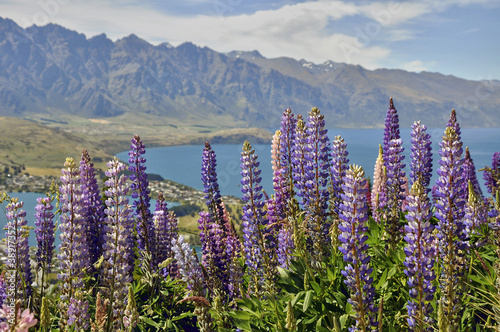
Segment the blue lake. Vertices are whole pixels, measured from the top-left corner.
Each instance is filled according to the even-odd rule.
[[[203,191],[201,179],[201,165],[203,145],[193,145],[191,146],[180,146],[146,149],[147,172],[159,174],[163,177]],[[350,162],[362,166],[367,176],[373,177],[374,164],[378,154],[378,145],[382,144],[383,134],[383,129],[330,129],[328,135],[331,141],[335,136],[341,135],[347,144]],[[217,170],[221,194],[241,197],[240,184],[240,156],[242,145],[228,144],[230,145],[213,145],[217,160]],[[494,152],[500,151],[500,128],[488,128],[486,129],[462,129],[462,139],[464,151],[466,146],[468,146],[477,170],[486,166],[491,166],[491,157]],[[270,144],[257,144],[253,146],[260,162],[263,189],[272,195],[272,177]],[[436,173],[439,157],[439,142],[441,141],[444,129],[434,129],[430,128],[426,131],[432,136],[434,159],[434,175]],[[408,175],[410,159],[411,128],[402,128],[401,133],[405,149],[404,153],[407,166],[406,170]],[[122,152],[116,156],[122,160],[128,160],[128,152]],[[478,172],[478,177],[482,183],[482,172]]]

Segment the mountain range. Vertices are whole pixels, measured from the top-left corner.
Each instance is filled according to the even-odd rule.
[[[37,120],[44,118],[53,122],[64,116],[99,119],[111,119],[132,114],[138,119],[168,119],[173,123],[187,123],[198,125],[223,124],[227,127],[246,127],[277,128],[283,111],[289,107],[296,113],[305,114],[314,106],[320,109],[330,127],[382,127],[390,97],[394,98],[402,126],[410,126],[414,120],[421,120],[430,127],[444,127],[452,107],[457,109],[458,120],[463,127],[500,127],[500,81],[472,81],[430,72],[417,73],[388,69],[368,70],[360,66],[338,63],[330,61],[320,64],[285,57],[268,59],[256,51],[222,53],[187,42],[175,47],[168,43],[153,45],[133,34],[113,42],[103,34],[88,38],[82,34],[58,25],[34,26],[24,29],[9,19],[0,17],[0,115]]]

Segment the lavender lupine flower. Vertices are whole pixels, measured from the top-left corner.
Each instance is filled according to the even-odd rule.
[[[446,127],[450,127],[454,129],[456,136],[457,134],[458,140],[461,140],[461,132],[459,124],[457,120],[456,112],[455,109],[452,109],[449,120]]]
[[[400,139],[399,118],[393,102],[392,98],[390,98],[390,105],[386,115],[383,142],[384,161],[386,162],[388,161],[389,141],[396,139]]]
[[[25,218],[26,213],[23,209],[24,203],[16,198],[11,198],[9,203],[6,208],[7,230],[6,234],[7,242],[6,256],[8,257],[6,264],[8,268],[7,273],[7,279],[14,281],[14,289],[8,290],[16,301],[19,300],[26,304],[32,293],[32,277],[29,253],[29,245],[28,241],[29,233],[29,229]]]
[[[454,330],[459,328],[460,321],[458,313],[461,309],[461,296],[464,290],[465,254],[467,247],[464,230],[465,226],[463,222],[465,200],[463,199],[462,188],[462,144],[459,140],[457,135],[452,127],[447,127],[440,146],[440,167],[437,172],[439,176],[436,182],[436,216],[439,220],[437,227],[438,246],[441,259],[441,273],[440,278],[441,298],[439,302],[441,315],[439,330]]]
[[[304,155],[303,168],[304,172],[301,178],[301,188],[300,195],[302,199],[302,204],[305,211],[305,218],[307,225],[306,241],[310,247],[313,261],[321,261],[323,257],[328,256],[330,251],[329,246],[330,242],[328,236],[330,228],[330,224],[327,220],[327,213],[329,194],[327,187],[328,180],[330,177],[330,169],[331,150],[325,124],[324,117],[317,108],[312,108],[309,114],[308,120],[305,131],[305,138],[303,144]]]
[[[179,268],[179,273],[182,279],[186,284],[190,296],[185,300],[193,300],[195,307],[194,313],[197,317],[199,332],[212,332],[212,320],[209,311],[209,304],[206,298],[204,297],[206,292],[204,277],[199,263],[189,244],[185,242],[183,237],[179,236],[177,239],[173,240],[173,244],[172,249]]]
[[[418,181],[424,189],[425,195],[430,192],[429,186],[432,173],[432,152],[430,135],[426,132],[427,128],[426,126],[420,123],[420,121],[415,121],[411,128],[412,128],[411,139],[411,154],[410,156],[411,160],[410,181],[412,185]]]
[[[331,201],[332,199],[335,214],[338,216],[340,212],[340,208],[341,200],[343,178],[348,168],[349,159],[347,158],[348,154],[347,148],[347,144],[341,136],[336,136],[332,146],[331,174],[332,194]]]
[[[82,300],[83,296],[84,295],[78,294],[75,297],[70,299],[70,303],[67,314],[68,318],[69,316],[67,325],[72,327],[76,331],[80,331],[87,330],[89,326],[90,316],[89,311],[89,305],[88,301]]]
[[[404,150],[401,139],[394,139],[388,142],[388,150],[384,158],[387,171],[387,202],[385,210],[387,215],[387,223],[390,240],[391,248],[394,248],[401,238],[401,226],[399,221],[404,198],[404,189],[406,181],[406,178],[404,170],[405,164],[401,163],[405,157],[401,154]]]
[[[104,221],[103,248],[102,282],[104,287],[104,292],[109,300],[111,307],[110,315],[108,318],[109,324],[115,329],[120,329],[123,325],[122,319],[127,301],[128,290],[128,286],[132,279],[132,275],[133,267],[130,263],[133,253],[134,243],[132,234],[134,225],[132,214],[132,209],[126,196],[129,190],[126,183],[128,177],[122,173],[127,167],[116,159],[107,163],[108,169],[105,173],[108,179],[105,184],[108,189],[104,192],[107,197],[105,202],[106,206],[105,212],[106,216]]]
[[[476,170],[473,160],[470,155],[469,149],[470,148],[466,147],[464,160],[462,165],[463,173],[463,178],[462,187],[465,200],[468,200],[469,194],[469,187],[468,183],[471,182],[473,190],[480,200],[483,201],[484,197],[477,177]]]
[[[485,170],[483,174],[483,179],[485,180],[485,184],[489,193],[491,194],[494,199],[500,190],[500,152],[495,152],[492,157],[492,164],[491,168],[485,166]]]
[[[84,216],[86,227],[86,235],[88,248],[89,252],[90,266],[94,270],[94,264],[98,261],[102,254],[102,232],[104,213],[104,206],[101,200],[100,193],[95,174],[94,166],[88,153],[87,150],[83,150],[82,157],[80,164],[80,175],[82,186],[82,190],[84,202],[83,203],[86,207],[86,212]]]
[[[240,243],[235,231],[234,226],[226,211],[220,194],[216,170],[216,158],[215,153],[207,141],[203,152],[201,173],[208,213],[204,212],[200,213],[199,226],[202,245],[202,264],[206,269],[208,274],[209,282],[214,285],[212,294],[217,294],[225,304],[238,296],[238,286],[239,280],[237,277],[239,269],[235,271],[231,271],[231,266],[235,267],[237,258],[240,256]]]
[[[381,219],[385,219],[386,215],[383,212],[387,203],[387,173],[386,168],[384,165],[383,153],[383,149],[381,145],[379,145],[379,154],[376,160],[374,171],[374,178],[372,187],[371,200],[372,216],[376,222],[380,223]]]
[[[37,204],[35,208],[35,229],[34,231],[36,235],[37,245],[37,250],[36,254],[38,266],[44,268],[46,273],[50,273],[52,265],[53,252],[55,248],[54,243],[55,238],[54,229],[54,213],[52,212],[53,208],[50,197],[37,198]]]
[[[154,215],[155,235],[156,233],[157,238],[155,242],[157,246],[156,251],[157,264],[160,264],[169,258],[173,258],[172,245],[172,241],[178,237],[178,232],[177,219],[174,213],[168,211],[167,203],[164,198],[163,194],[160,192],[156,203]],[[177,275],[177,265],[175,261],[170,263],[168,267],[162,269],[161,272],[164,277],[169,275],[173,278]]]
[[[242,268],[239,263],[239,259],[241,256],[241,243],[235,229],[234,224],[223,202],[222,201],[222,205],[224,213],[224,224],[228,226],[224,227],[229,230],[226,234],[226,248],[227,258],[229,263],[228,267],[229,275],[229,281],[228,285],[229,297],[231,299],[239,298],[241,295],[239,286],[242,282],[243,273]]]
[[[474,233],[477,233],[478,228],[483,224],[487,223],[487,213],[482,200],[479,197],[477,193],[471,180],[468,180],[468,196],[465,211],[464,219],[465,231],[468,236]]]
[[[3,274],[0,274],[0,307],[2,307],[4,303],[8,296],[7,293],[7,285],[5,281],[5,278]]]
[[[61,313],[60,324],[61,328],[66,328],[68,321],[68,311],[71,299],[75,297],[75,291],[83,286],[83,278],[89,266],[89,256],[86,238],[86,226],[84,216],[86,212],[83,200],[82,190],[79,175],[79,171],[73,158],[67,158],[62,171],[60,191],[60,208],[61,212],[59,229],[61,233],[59,237],[60,241],[58,258],[60,267],[60,272],[57,276],[60,282],[60,294],[59,309]]]
[[[368,238],[366,234],[368,231],[367,223],[368,217],[368,206],[366,198],[366,194],[364,173],[362,168],[355,165],[351,165],[344,178],[341,211],[340,216],[342,220],[339,226],[340,233],[339,239],[342,244],[339,248],[344,260],[347,264],[342,273],[346,279],[344,281],[350,291],[351,296],[348,300],[355,312],[356,326],[351,328],[350,331],[368,331],[377,326],[376,318],[376,314],[377,309],[374,304],[375,290],[372,285],[373,280],[370,276],[372,269],[369,265],[370,257],[367,252],[369,247],[366,242]]]
[[[260,290],[264,287],[274,287],[273,279],[275,274],[276,261],[276,234],[272,233],[272,229],[267,228],[268,222],[266,213],[263,209],[264,205],[260,174],[259,165],[255,152],[248,141],[245,141],[241,155],[241,172],[242,178],[241,182],[243,195],[242,199],[244,203],[243,210],[243,221],[242,226],[247,265],[250,277],[249,288],[250,293],[257,295],[261,295]],[[267,278],[266,283],[261,277]]]
[[[332,244],[335,248],[338,247],[338,227],[340,210],[343,178],[348,168],[349,159],[347,159],[348,153],[346,149],[347,145],[341,136],[336,136],[332,146],[332,156],[330,172],[330,199],[331,205],[330,212],[332,219],[331,236],[332,240]]]
[[[426,189],[418,180],[413,184],[410,194],[407,198],[407,214],[406,218],[409,224],[405,226],[406,234],[404,238],[407,243],[405,249],[406,258],[404,264],[406,268],[404,272],[408,277],[408,286],[410,289],[410,299],[407,306],[408,314],[408,323],[411,331],[431,331],[432,327],[433,321],[430,315],[433,309],[429,302],[432,301],[435,292],[435,288],[431,283],[436,277],[434,270],[434,265],[436,253],[432,233],[434,227],[429,222],[431,217],[430,208],[431,205],[426,193]]]
[[[133,207],[135,209],[134,213],[137,219],[136,223],[138,248],[140,253],[146,253],[146,256],[151,258],[150,265],[154,264],[155,259],[155,252],[151,249],[155,247],[154,240],[154,228],[152,215],[150,211],[150,196],[149,183],[147,177],[145,164],[146,160],[143,156],[145,153],[145,147],[138,135],[134,135],[131,144],[129,154],[129,171],[133,173],[130,175],[132,196],[134,198]]]
[[[287,189],[284,194],[285,195],[284,199],[287,200],[294,196],[293,161],[293,153],[294,149],[296,128],[298,119],[295,118],[290,108],[287,108],[283,114],[281,119],[280,138],[280,162],[282,170],[282,176],[288,183]]]

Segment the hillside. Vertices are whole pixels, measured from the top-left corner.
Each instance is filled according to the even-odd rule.
[[[280,115],[289,106],[297,113],[305,113],[313,106],[319,107],[331,127],[382,127],[390,95],[394,98],[402,126],[408,126],[417,118],[430,126],[443,126],[451,108],[455,107],[463,127],[499,127],[500,82],[485,83],[425,72],[417,74],[398,70],[383,69],[371,71],[358,66],[330,62],[318,64],[286,58],[266,59],[257,52],[232,52],[225,54],[187,42],[176,47],[166,43],[155,46],[134,35],[115,41],[110,40],[103,34],[91,38],[54,24],[23,29],[11,20],[0,18],[0,115],[25,118],[74,132],[82,131],[81,125],[94,129],[102,119],[103,129],[106,123],[114,123],[118,126],[102,135],[130,134],[130,125],[145,129],[156,128],[150,139],[165,146],[164,140],[157,138],[173,136],[183,144],[185,134],[209,135],[224,129],[257,127],[264,128],[278,128]]]

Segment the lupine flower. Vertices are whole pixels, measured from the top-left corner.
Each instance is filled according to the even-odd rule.
[[[449,120],[446,127],[450,127],[454,129],[456,136],[457,134],[458,140],[461,140],[461,132],[459,124],[457,120],[456,112],[455,109],[452,109]]]
[[[60,294],[59,309],[61,313],[60,326],[64,329],[68,323],[68,311],[72,298],[80,300],[75,298],[75,290],[83,287],[83,278],[89,266],[89,257],[88,248],[86,240],[86,226],[84,216],[86,212],[83,202],[83,197],[78,168],[73,158],[67,158],[62,171],[60,193],[61,212],[59,229],[61,233],[58,258],[60,266],[60,272],[58,276],[61,291]]]
[[[4,303],[7,298],[7,283],[6,285],[4,274],[0,274],[0,307],[2,307]]]
[[[127,197],[128,192],[128,188],[126,184],[127,176],[121,173],[126,170],[126,166],[115,158],[115,159],[107,163],[108,169],[105,173],[108,179],[105,184],[107,188],[105,192],[107,198],[106,202],[105,217],[103,253],[104,258],[102,268],[102,282],[104,286],[104,292],[109,300],[112,309],[111,313],[112,317],[107,318],[112,321],[115,328],[120,328],[123,324],[122,319],[125,308],[128,291],[128,286],[132,279],[132,275],[133,267],[130,263],[133,253],[134,243],[132,235],[134,225],[132,215],[132,210]]]
[[[145,252],[151,259],[151,266],[156,261],[155,252],[151,249],[155,247],[154,240],[154,227],[152,217],[150,210],[150,196],[149,183],[147,177],[145,164],[146,160],[143,156],[145,153],[145,147],[138,135],[135,135],[131,142],[129,157],[129,171],[132,172],[130,179],[132,182],[131,189],[132,193],[134,213],[137,219],[136,227],[137,229],[137,240],[139,252]]]
[[[389,143],[391,140],[400,139],[399,118],[393,102],[392,98],[390,98],[390,105],[386,115],[383,142],[384,161],[387,162],[388,160],[387,156],[389,149]]]
[[[92,269],[94,265],[102,255],[102,232],[104,213],[104,206],[101,200],[100,193],[96,178],[94,167],[87,150],[83,150],[82,157],[80,164],[80,174],[84,204],[86,208],[84,216],[86,227],[86,236],[89,253],[90,265]]]
[[[385,164],[387,171],[387,202],[385,210],[387,214],[387,219],[388,231],[390,238],[391,247],[394,248],[399,241],[401,236],[401,226],[399,222],[404,198],[404,187],[406,182],[406,178],[404,170],[405,164],[401,163],[405,157],[401,154],[404,150],[401,139],[394,139],[388,142],[388,150],[384,157]]]
[[[54,243],[55,238],[54,231],[54,213],[52,212],[53,206],[49,197],[42,198],[37,198],[37,204],[35,208],[35,231],[37,242],[37,252],[36,254],[38,266],[44,268],[46,273],[50,273],[52,264],[53,252],[55,248]]]
[[[252,294],[259,295],[263,286],[274,286],[271,279],[275,276],[276,256],[276,234],[272,233],[272,229],[267,228],[268,224],[266,213],[263,209],[264,205],[260,173],[257,157],[249,142],[245,141],[241,155],[241,172],[242,178],[241,182],[243,195],[242,199],[244,203],[243,210],[243,221],[242,226],[247,265],[250,277],[249,287]],[[267,284],[263,281],[264,274],[267,280]]]
[[[164,198],[162,193],[160,192],[156,203],[154,215],[153,214],[155,229],[155,234],[157,238],[155,242],[157,246],[156,252],[157,264],[160,264],[169,258],[173,258],[172,245],[172,240],[178,237],[178,232],[177,219],[174,213],[168,211],[167,203]],[[165,278],[168,274],[173,278],[177,275],[177,265],[175,261],[172,261],[168,267],[162,269],[161,273]]]
[[[302,199],[302,205],[305,212],[305,218],[307,226],[306,240],[312,255],[312,259],[316,261],[320,261],[329,254],[329,241],[328,236],[330,227],[330,223],[326,221],[329,196],[327,185],[330,175],[329,171],[330,166],[331,150],[325,124],[324,117],[317,108],[312,108],[309,114],[308,120],[305,131],[301,132],[298,125],[296,146],[298,153],[294,153],[294,163],[298,163],[297,182],[298,194]],[[301,161],[297,161],[299,157],[305,158]]]
[[[90,316],[88,312],[89,306],[88,301],[82,300],[82,295],[76,295],[75,297],[70,299],[70,304],[67,312],[68,320],[67,325],[70,326],[77,331],[80,330],[86,330],[89,326]]]
[[[297,122],[297,120],[294,116],[291,109],[287,108],[283,114],[281,119],[280,138],[280,161],[282,172],[282,176],[288,183],[288,188],[285,195],[285,200],[288,200],[289,198],[294,196],[293,161],[292,162],[295,141],[295,137]]]
[[[410,156],[411,160],[410,181],[412,185],[418,181],[424,189],[424,193],[427,194],[430,192],[429,186],[432,174],[432,152],[430,135],[426,131],[427,127],[416,120],[412,126],[411,141],[411,154]]]
[[[383,149],[381,145],[379,145],[379,154],[376,160],[374,171],[374,178],[372,187],[371,200],[372,216],[376,222],[380,223],[381,219],[385,219],[387,217],[383,212],[387,202],[387,174],[386,169],[384,165],[383,154]]]
[[[32,281],[32,277],[29,253],[29,245],[28,241],[29,233],[29,229],[27,226],[26,213],[23,209],[24,203],[16,198],[11,198],[9,203],[6,208],[7,230],[6,234],[7,242],[6,255],[8,259],[6,263],[8,270],[7,278],[15,283],[14,290],[10,289],[10,293],[13,293],[14,299],[23,301],[27,301],[31,295],[32,291],[31,285]],[[11,276],[13,272],[15,275]]]
[[[332,148],[332,156],[330,172],[330,201],[331,205],[330,212],[332,219],[332,227],[331,232],[332,244],[334,247],[338,247],[338,227],[340,210],[343,178],[348,168],[349,159],[347,159],[348,153],[346,149],[347,145],[341,136],[336,136]]]
[[[500,152],[495,152],[492,157],[492,164],[491,168],[485,166],[485,170],[483,176],[488,191],[495,199],[496,193],[500,191]]]
[[[407,214],[406,218],[409,224],[405,226],[406,234],[404,238],[407,243],[405,249],[406,258],[404,264],[406,268],[404,272],[408,277],[408,286],[410,290],[410,299],[407,306],[408,312],[408,323],[411,331],[431,331],[433,322],[430,316],[433,310],[429,302],[432,301],[435,292],[435,288],[431,283],[436,277],[433,269],[436,255],[432,233],[434,227],[429,222],[431,217],[430,208],[431,205],[424,188],[418,179],[413,185],[410,194],[407,199]]]
[[[352,307],[355,314],[356,326],[350,329],[352,331],[368,331],[377,325],[375,314],[377,310],[374,303],[375,291],[374,287],[372,286],[373,280],[370,276],[373,269],[369,267],[370,257],[367,252],[369,247],[366,242],[368,238],[366,234],[368,231],[367,223],[368,217],[368,205],[366,199],[366,194],[364,173],[361,167],[352,165],[346,173],[344,179],[341,210],[340,216],[342,220],[339,226],[340,233],[339,238],[341,245],[339,249],[343,255],[343,259],[347,264],[342,273],[346,279],[344,281],[351,293],[351,297],[348,300]]]
[[[124,313],[125,314],[123,319],[124,323],[124,327],[127,328],[128,331],[132,331],[134,326],[136,326],[139,320],[139,314],[137,311],[137,307],[136,303],[132,286],[129,286],[128,300],[126,309]]]
[[[186,284],[191,296],[205,296],[204,277],[200,265],[190,245],[184,240],[183,236],[180,236],[172,241],[172,249],[179,268],[179,273],[182,279]]]
[[[477,233],[478,228],[483,224],[487,222],[487,213],[482,200],[478,196],[475,190],[471,180],[468,180],[468,197],[465,209],[464,220],[465,231],[468,236],[474,233]]]
[[[464,160],[462,165],[463,173],[463,178],[462,187],[465,200],[468,200],[469,194],[469,187],[468,183],[471,182],[472,188],[480,201],[483,201],[484,197],[476,174],[476,169],[473,160],[470,155],[469,149],[470,148],[466,147]]]
[[[34,313],[30,313],[29,309],[25,309],[25,310],[21,312],[21,308],[16,308],[17,312],[17,315],[13,315],[18,318],[12,325],[7,322],[0,322],[0,332],[8,332],[12,331],[21,332],[28,332],[29,329],[37,324],[38,320],[34,318]],[[5,303],[0,310],[0,319],[11,319],[10,313],[10,309]]]
[[[440,144],[440,167],[437,172],[439,176],[436,182],[436,216],[439,220],[437,227],[438,246],[441,259],[441,267],[440,286],[441,290],[440,309],[442,313],[440,320],[440,329],[444,330],[451,329],[458,329],[460,322],[459,313],[461,309],[460,301],[464,286],[465,253],[467,249],[466,235],[464,231],[465,226],[463,222],[465,200],[463,199],[462,188],[462,145],[452,126],[446,128],[443,140]]]
[[[205,196],[208,212],[201,212],[199,221],[200,237],[202,245],[202,263],[207,272],[208,282],[213,285],[212,295],[217,294],[224,305],[239,295],[238,285],[241,277],[239,271],[240,269],[236,267],[236,261],[240,254],[240,243],[231,220],[227,212],[223,203],[219,188],[216,170],[216,155],[207,141],[203,152],[201,173]],[[231,272],[231,266],[237,269]]]

